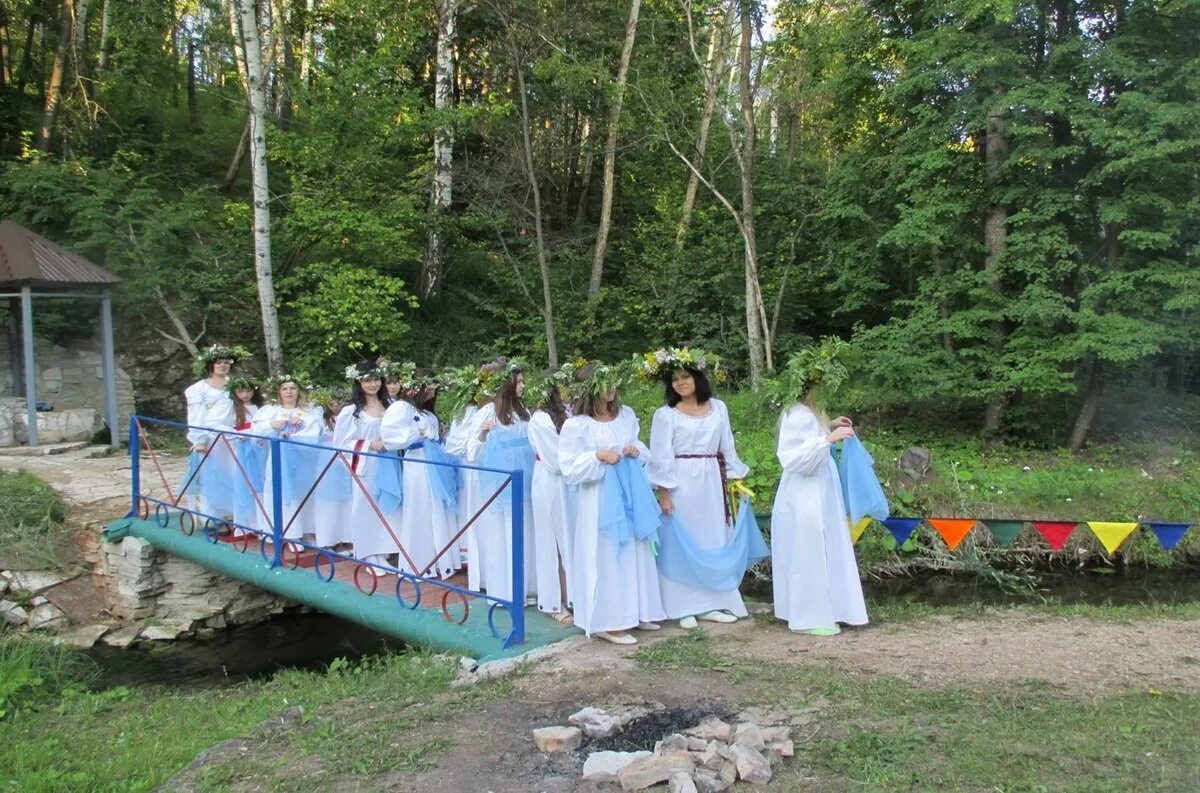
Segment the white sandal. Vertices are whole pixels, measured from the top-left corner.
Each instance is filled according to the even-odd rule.
[[[591,634],[594,637],[618,645],[630,645],[637,644],[638,640],[630,634],[616,635],[604,631]]]
[[[637,626],[637,629],[647,631],[660,631],[662,626],[654,622],[644,621],[640,621]]]
[[[695,616],[688,616],[679,620],[679,626],[684,629],[689,630],[697,628],[698,626],[697,620]]]
[[[736,622],[738,618],[724,611],[712,611],[698,615],[698,619],[711,622],[727,624]]]

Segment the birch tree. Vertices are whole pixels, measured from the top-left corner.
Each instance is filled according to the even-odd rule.
[[[420,295],[425,301],[440,294],[445,265],[446,239],[443,223],[451,205],[453,181],[453,129],[447,118],[453,103],[453,84],[455,68],[454,53],[458,0],[437,0],[438,30],[435,75],[435,109],[438,119],[433,142],[433,160],[434,168],[431,189],[431,221],[428,228],[425,253],[420,276]]]

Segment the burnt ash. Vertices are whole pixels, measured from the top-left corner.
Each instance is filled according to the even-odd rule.
[[[726,704],[718,700],[702,700],[690,707],[677,707],[657,710],[631,721],[610,737],[588,740],[581,748],[582,752],[605,751],[627,751],[654,750],[655,743],[674,733],[681,733],[698,725],[706,718],[712,716],[727,720],[730,712]]]

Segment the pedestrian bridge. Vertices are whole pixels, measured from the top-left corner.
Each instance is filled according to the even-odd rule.
[[[484,661],[519,655],[579,632],[525,605],[523,472],[413,459],[403,461],[401,465],[437,465],[502,475],[503,480],[471,515],[460,516],[457,534],[429,560],[413,560],[355,468],[356,454],[395,459],[395,454],[350,451],[282,439],[263,438],[233,431],[220,432],[204,454],[194,452],[184,482],[174,483],[167,475],[159,455],[184,446],[188,425],[135,415],[130,420],[131,493],[129,514],[107,525],[105,539],[115,542],[126,536],[137,536],[159,549],[225,575],[418,646],[466,655]],[[369,560],[284,535],[326,480],[339,475],[366,498],[396,544],[397,564]],[[453,550],[489,506],[499,498],[510,498],[512,597],[509,601],[469,588],[462,572],[445,579],[430,574],[436,560]],[[203,500],[194,499],[207,467],[214,469],[223,453],[233,467],[232,481],[253,503],[257,518],[253,526],[205,512]],[[279,483],[284,481],[281,462],[290,459],[283,452],[288,445],[308,450],[308,458],[322,461],[312,471],[298,474],[309,486],[294,508],[286,511]],[[247,443],[266,445],[265,473],[248,469],[245,455],[238,455],[236,445]]]

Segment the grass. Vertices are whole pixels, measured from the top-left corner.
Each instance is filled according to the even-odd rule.
[[[392,770],[418,769],[436,761],[437,753],[449,745],[449,740],[414,728],[505,693],[504,680],[450,692],[456,666],[446,658],[420,653],[377,656],[355,664],[335,662],[327,672],[285,670],[268,681],[248,682],[222,689],[188,692],[152,687],[89,691],[77,686],[42,695],[9,713],[2,722],[5,740],[0,743],[0,789],[28,791],[152,791],[206,749],[228,738],[244,735],[276,713],[297,704],[305,710],[304,723],[268,737],[254,752],[207,767],[199,779],[204,790],[220,790],[252,778],[263,790],[303,790],[296,777],[298,757],[320,772],[366,778]]]
[[[69,564],[66,560],[72,559],[69,532],[63,522],[66,512],[66,506],[53,490],[33,473],[19,471],[0,471],[0,552],[11,566],[18,569],[60,570]]]
[[[814,723],[799,730],[796,760],[777,767],[772,789],[901,791],[936,790],[1112,792],[1134,790],[1193,791],[1200,770],[1200,734],[1191,726],[1200,722],[1200,695],[1182,692],[1094,693],[1088,698],[1059,696],[1052,687],[1036,681],[1004,686],[959,686],[929,689],[886,675],[866,677],[839,668],[737,659],[737,680],[756,691],[745,704],[766,704],[792,710],[817,709]],[[733,666],[719,643],[698,632],[665,641],[656,653],[638,652],[638,663],[650,671],[707,670],[714,663]]]

